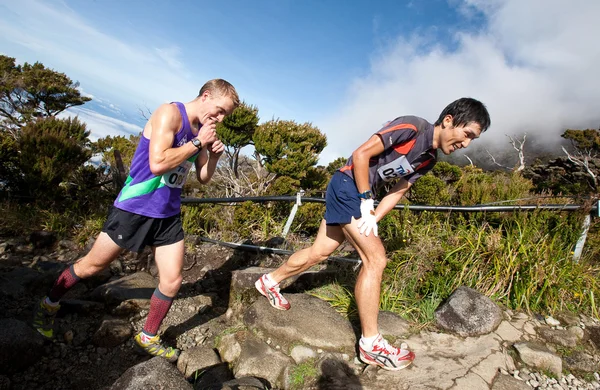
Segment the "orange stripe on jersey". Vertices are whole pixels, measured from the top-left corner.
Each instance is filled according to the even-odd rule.
[[[434,159],[430,159],[422,163],[416,168],[415,167],[415,171],[419,171],[418,170],[423,168],[430,164],[433,160]]]
[[[377,133],[378,134],[385,134],[385,133],[397,130],[404,129],[410,129],[416,132],[418,131],[416,127],[412,124],[407,123],[403,123],[392,127],[388,129],[383,130]]]
[[[345,166],[340,169],[340,172],[344,172],[348,170],[351,170],[353,168],[353,164],[349,166]]]
[[[406,142],[402,144],[395,146],[394,149],[398,153],[406,155],[413,147],[416,142],[416,138]]]

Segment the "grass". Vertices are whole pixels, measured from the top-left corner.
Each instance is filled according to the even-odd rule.
[[[472,219],[466,220],[461,215],[434,216],[430,213],[415,215],[402,211],[388,221],[386,227],[394,235],[402,237],[402,241],[387,239],[387,230],[382,233],[386,245],[395,249],[387,251],[390,260],[385,271],[380,301],[380,309],[394,312],[409,320],[426,325],[434,320],[434,313],[441,302],[460,286],[471,287],[507,308],[551,314],[565,310],[571,312],[582,313],[598,318],[598,309],[594,298],[600,294],[600,285],[596,277],[600,269],[598,248],[588,247],[579,263],[572,260],[572,250],[578,237],[582,219],[582,215],[542,211],[487,216],[490,222]],[[348,317],[356,316],[357,312],[353,289],[356,275],[351,273],[349,278],[341,279],[335,284],[314,289],[311,294],[328,302],[339,312]],[[406,227],[402,233],[398,223]]]
[[[297,365],[290,370],[290,377],[289,377],[291,388],[293,390],[299,390],[305,388],[306,384],[315,382],[318,376],[318,371],[315,365],[315,359],[309,359]]]

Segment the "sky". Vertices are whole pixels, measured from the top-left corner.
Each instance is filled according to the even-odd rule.
[[[465,95],[484,101],[491,115],[492,126],[477,142],[480,148],[509,148],[508,137],[528,133],[527,142],[543,148],[557,146],[566,128],[599,128],[600,78],[597,74],[600,61],[600,1],[584,0],[434,0],[408,1],[274,0],[211,2],[203,0],[0,0],[0,53],[16,58],[18,63],[39,61],[79,82],[82,94],[93,100],[68,112],[86,122],[94,139],[108,135],[132,135],[142,130],[147,113],[166,101],[191,101],[206,80],[223,77],[234,85],[243,101],[258,107],[261,122],[277,119],[311,122],[327,136],[328,143],[318,163],[325,164],[339,157],[346,157],[390,119],[404,115],[418,115],[433,123],[447,104]]]

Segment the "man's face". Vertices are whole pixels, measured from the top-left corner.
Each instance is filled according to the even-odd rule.
[[[459,149],[468,147],[471,142],[472,141],[480,136],[481,132],[481,128],[479,124],[475,122],[470,122],[463,126],[455,127],[452,123],[452,118],[449,114],[443,121],[444,128],[441,130],[440,137],[440,144],[438,147],[444,154],[448,155]]]
[[[234,109],[234,105],[232,100],[230,97],[222,96],[218,94],[213,94],[207,93],[201,97],[206,109],[206,113],[200,122],[203,124],[210,120],[217,122],[222,122],[225,116],[229,115]]]

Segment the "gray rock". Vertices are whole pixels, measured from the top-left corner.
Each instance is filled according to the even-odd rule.
[[[297,345],[292,348],[290,355],[295,362],[299,364],[309,359],[317,357],[317,353],[312,349],[308,347],[301,345]]]
[[[175,367],[164,359],[159,357],[154,358],[134,366],[125,371],[121,377],[112,385],[111,390],[144,390],[148,389],[159,390],[182,389],[193,389],[192,385],[188,383]]]
[[[92,341],[96,346],[108,348],[115,347],[122,344],[132,336],[133,330],[129,322],[119,319],[106,319],[101,324],[98,330],[93,334]]]
[[[531,388],[524,382],[516,379],[509,375],[505,375],[499,374],[494,381],[491,390],[531,390]]]
[[[404,337],[410,334],[410,326],[409,322],[405,320],[397,314],[391,312],[385,311],[379,311],[378,322],[379,330],[382,335],[388,335],[398,337]]]
[[[529,342],[515,343],[514,346],[523,362],[528,366],[543,370],[548,370],[554,373],[559,379],[562,375],[562,361],[560,357],[554,354],[545,347],[540,345]]]
[[[600,349],[600,327],[598,326],[587,326],[585,330],[586,330],[586,332],[589,336],[590,340],[593,342],[596,347]]]
[[[566,312],[561,312],[556,315],[556,317],[561,323],[566,325],[567,326],[575,326],[579,325],[580,321],[579,317],[576,315]]]
[[[127,299],[129,300],[122,301],[117,307],[112,310],[112,314],[116,316],[124,317],[141,312],[143,310],[149,310],[150,306],[150,300],[146,299]]]
[[[29,241],[33,246],[34,249],[42,249],[49,248],[54,245],[57,239],[56,234],[52,232],[42,231],[33,231],[29,237]]]
[[[287,366],[294,364],[293,360],[281,352],[275,350],[270,347],[264,342],[254,337],[250,336],[241,343],[241,353],[237,363],[233,369],[234,374],[236,378],[247,376],[252,376],[265,379],[274,387],[281,388],[283,373]]]
[[[0,319],[0,350],[0,374],[10,374],[21,371],[35,363],[42,357],[44,340],[40,334],[24,322],[13,319]]]
[[[438,326],[448,331],[456,333],[464,337],[477,336],[487,334],[494,331],[498,326],[502,320],[502,311],[495,303],[485,296],[474,290],[463,286],[454,291],[447,301],[438,308],[435,312],[436,321]]]
[[[298,343],[318,348],[334,350],[353,350],[356,341],[355,334],[349,322],[338,313],[327,303],[317,298],[304,294],[287,294],[286,296],[291,305],[291,309],[287,311],[276,310],[270,306],[267,300],[263,298],[258,300],[245,311],[244,320],[247,325],[257,329],[282,344],[287,345]]]
[[[92,292],[92,299],[105,302],[109,304],[118,304],[123,301],[131,299],[150,299],[158,284],[156,280],[149,274],[145,272],[139,272],[124,277],[105,284],[98,287]]]
[[[537,329],[538,335],[548,342],[570,348],[574,348],[577,344],[578,339],[577,336],[567,330],[553,329],[545,327],[541,327]]]
[[[600,364],[594,358],[594,357],[584,352],[577,351],[572,354],[564,358],[563,360],[567,368],[571,371],[576,371],[592,373],[600,371]]]
[[[226,362],[230,363],[234,363],[238,360],[241,353],[241,346],[237,339],[236,334],[228,334],[218,339],[217,348],[222,359]]]
[[[216,365],[221,363],[219,357],[213,349],[203,346],[197,346],[181,352],[177,362],[177,369],[187,378],[192,377],[195,373],[208,367]]]

